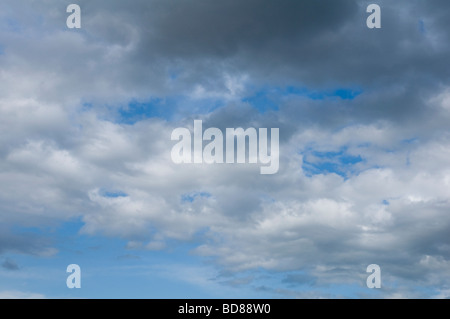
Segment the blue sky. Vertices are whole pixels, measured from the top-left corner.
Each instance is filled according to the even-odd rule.
[[[71,2],[19,0],[0,4],[0,278],[0,298],[450,298],[449,191],[450,121],[449,44],[448,1],[378,1],[382,9],[382,29],[366,28],[368,1],[281,1],[257,0],[214,2],[199,0],[180,1],[172,6],[163,1],[133,0],[131,6],[120,0],[77,1],[82,11],[82,29],[66,29],[66,6]],[[203,128],[280,128],[280,165],[277,174],[261,175],[257,164],[175,164],[171,159],[171,133],[177,127],[193,128],[194,120],[203,120]],[[368,289],[366,267],[372,263],[381,266],[382,289]],[[66,285],[68,264],[81,266],[81,289],[69,289]]]

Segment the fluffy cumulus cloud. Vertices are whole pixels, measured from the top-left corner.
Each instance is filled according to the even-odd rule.
[[[254,276],[238,277],[252,271],[266,270],[277,274],[290,290],[272,289],[276,293],[291,297],[345,296],[345,290],[337,294],[321,292],[321,287],[332,285],[365,285],[365,266],[379,263],[383,272],[384,297],[448,297],[450,284],[450,134],[449,6],[448,1],[377,1],[382,9],[382,29],[372,30],[365,26],[367,1],[348,0],[344,1],[202,1],[77,1],[82,9],[82,29],[66,29],[67,1],[17,1],[0,3],[0,222],[0,254],[23,254],[41,257],[58,255],[51,232],[18,232],[16,228],[47,229],[78,218],[83,222],[78,234],[124,239],[131,250],[169,250],[175,242],[195,243],[191,253],[211,261],[225,274],[234,274],[241,285],[250,285]],[[194,119],[203,119],[203,127],[278,127],[280,131],[280,169],[276,175],[259,175],[259,166],[249,164],[223,165],[174,164],[171,159],[171,131],[178,126],[192,127]],[[3,258],[2,268],[21,271],[14,260]],[[5,291],[0,296],[39,297],[43,295]],[[306,287],[311,291],[296,292],[296,287]]]

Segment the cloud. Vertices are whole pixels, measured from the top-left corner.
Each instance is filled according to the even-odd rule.
[[[11,271],[18,270],[19,270],[19,267],[16,262],[10,259],[6,259],[1,265],[4,269],[9,270],[13,270]]]
[[[401,295],[421,295],[421,287],[432,287],[439,296],[448,290],[449,220],[449,101],[448,40],[447,1],[407,2],[379,1],[383,11],[381,30],[368,30],[365,26],[365,1],[296,1],[182,1],[175,6],[169,2],[134,0],[132,7],[121,1],[79,1],[83,17],[82,30],[65,29],[65,4],[53,1],[37,4],[24,0],[0,4],[1,46],[0,130],[0,218],[5,231],[0,232],[0,254],[11,251],[40,256],[56,254],[51,242],[37,236],[5,230],[16,226],[45,228],[79,217],[84,223],[79,233],[124,238],[128,249],[167,250],[174,241],[195,243],[194,253],[214,260],[217,267],[234,273],[261,269],[277,272],[302,271],[302,275],[282,277],[294,286],[304,284],[320,289],[328,285],[348,283],[364,285],[366,265],[379,262],[388,285],[403,284]],[[260,175],[253,165],[174,165],[170,159],[170,133],[177,126],[191,127],[194,118],[202,119],[205,127],[280,127],[280,173],[269,177]],[[278,290],[286,296],[318,296],[315,290],[309,294]],[[157,106],[167,112],[165,118],[152,111]],[[144,113],[134,115],[133,103],[140,105]],[[347,99],[335,92],[359,92]],[[125,111],[133,121],[121,119]]]
[[[0,299],[45,299],[45,296],[41,294],[37,293],[25,292],[13,290],[8,290],[10,291],[0,291]]]
[[[450,297],[450,290],[446,289],[448,290],[442,290],[439,294],[434,297],[436,299],[449,299]]]
[[[10,252],[19,253],[45,257],[46,256],[51,256],[57,253],[57,249],[51,247],[49,240],[45,237],[32,234],[28,233],[14,234],[4,228],[0,236],[0,254],[5,254],[3,253]],[[1,265],[4,267],[10,269],[11,266],[14,267],[13,262],[7,260]],[[9,224],[4,224],[2,228]],[[20,218],[24,218],[23,214]]]

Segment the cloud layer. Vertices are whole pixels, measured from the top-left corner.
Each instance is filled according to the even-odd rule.
[[[43,256],[57,254],[49,235],[18,235],[9,228],[54,226],[80,217],[83,222],[82,234],[111,236],[127,240],[129,249],[167,250],[173,241],[194,242],[196,254],[212,259],[219,269],[235,273],[261,269],[279,272],[287,282],[319,289],[330,284],[365,284],[364,267],[375,262],[382,266],[387,296],[425,296],[448,296],[450,251],[450,131],[450,87],[448,14],[450,6],[446,1],[378,1],[382,9],[382,29],[370,30],[365,27],[367,1],[248,1],[133,1],[132,5],[123,1],[77,1],[82,9],[82,30],[68,30],[65,25],[67,3],[58,1],[32,2],[23,0],[0,4],[0,168],[0,220],[5,231],[0,234],[0,253],[13,252]],[[250,165],[174,165],[170,159],[172,129],[181,126],[191,127],[194,119],[202,119],[205,127],[280,127],[280,169],[277,175],[261,176],[258,167]],[[294,270],[304,274],[290,275]]]

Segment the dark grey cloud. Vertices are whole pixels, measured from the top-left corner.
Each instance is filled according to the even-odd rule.
[[[8,252],[17,253],[28,254],[38,256],[49,256],[54,254],[58,251],[55,248],[51,247],[50,242],[48,239],[29,233],[13,234],[6,228],[6,224],[2,226],[3,229],[0,236],[0,255],[4,254]],[[4,267],[13,266],[13,262],[7,260],[2,264]]]
[[[19,270],[19,268],[18,264],[14,261],[10,259],[6,259],[1,265],[4,269],[13,271],[18,270]]]
[[[135,1],[125,4],[121,1],[110,1],[107,6],[100,2],[83,1],[79,3],[83,9],[83,31],[64,31],[64,27],[56,28],[66,34],[55,43],[29,44],[34,50],[10,46],[10,52],[40,62],[35,66],[55,71],[59,68],[66,75],[58,80],[59,92],[94,99],[95,95],[120,94],[128,97],[191,93],[197,85],[202,85],[207,91],[224,90],[224,74],[246,74],[250,79],[253,87],[296,85],[316,90],[345,86],[360,87],[367,94],[373,93],[378,98],[353,105],[347,113],[357,118],[392,118],[396,120],[426,115],[422,102],[448,81],[448,69],[440,67],[448,62],[448,35],[443,12],[449,11],[448,4],[436,1],[380,2],[382,10],[382,29],[370,30],[365,27],[367,1],[244,1],[209,2],[205,1]],[[34,6],[38,14],[48,19],[45,29],[54,29],[65,21],[64,2],[53,8]],[[298,118],[314,117],[314,113],[298,114]],[[59,43],[72,36],[76,38],[75,42]],[[334,112],[331,108],[319,113],[325,115]],[[44,91],[45,98],[50,98],[54,93]],[[243,94],[252,94],[252,88],[246,88]],[[424,24],[425,32],[420,27],[421,20]],[[171,74],[176,76],[176,80],[170,80]],[[91,82],[89,89],[85,82]],[[45,54],[51,49],[52,55]]]
[[[412,80],[416,76],[432,73],[444,80],[448,73],[440,67],[448,49],[444,47],[433,47],[431,40],[419,27],[419,23],[436,12],[432,8],[440,7],[441,17],[448,8],[448,4],[430,1],[426,2],[391,3],[386,1],[379,2],[383,11],[383,27],[379,30],[370,30],[365,27],[367,1],[285,1],[241,1],[211,2],[205,1],[161,2],[135,1],[132,7],[116,1],[104,8],[101,3],[81,3],[86,9],[86,32],[105,36],[100,38],[113,43],[123,43],[124,31],[129,25],[137,29],[140,41],[130,54],[129,64],[152,66],[161,63],[166,66],[170,64],[177,65],[177,61],[191,73],[211,80],[215,72],[224,70],[248,72],[264,83],[293,81],[321,86],[336,83],[351,83],[371,85],[383,85],[399,79]],[[445,27],[446,22],[433,19],[433,25]]]
[[[96,52],[106,57],[119,49],[117,60],[105,60],[95,77],[115,79],[114,87],[119,87],[131,96],[143,94],[161,96],[176,94],[191,94],[199,84],[207,91],[226,91],[224,74],[247,75],[252,84],[242,92],[242,96],[255,94],[254,88],[294,86],[305,87],[312,90],[324,90],[342,87],[359,88],[364,92],[354,103],[343,101],[335,103],[328,101],[322,103],[292,99],[275,101],[282,109],[280,123],[295,126],[299,121],[338,127],[355,121],[392,120],[401,125],[422,125],[426,128],[434,124],[437,117],[446,121],[448,117],[424,106],[427,100],[448,84],[449,70],[441,66],[448,64],[448,31],[444,13],[450,11],[448,3],[438,1],[378,2],[382,9],[382,29],[370,30],[365,26],[367,1],[287,1],[229,1],[223,2],[191,1],[176,2],[134,1],[132,6],[119,1],[111,1],[106,7],[100,2],[79,2],[83,8],[86,48],[75,61],[80,61],[80,67],[90,61]],[[89,94],[100,94],[101,90]],[[172,74],[176,80],[169,79]]]
[[[345,1],[341,3],[327,0],[319,3],[314,1],[294,1],[290,0],[276,1],[241,1],[234,0],[225,2],[191,1],[167,3],[164,8],[152,9],[152,3],[147,4],[147,9],[153,11],[154,21],[150,21],[149,25],[158,31],[155,38],[156,48],[172,57],[209,56],[215,56],[221,58],[227,58],[248,50],[252,52],[269,50],[277,52],[277,44],[281,42],[291,42],[295,45],[299,39],[304,40],[331,29],[338,29],[356,10],[356,5],[354,1]]]

